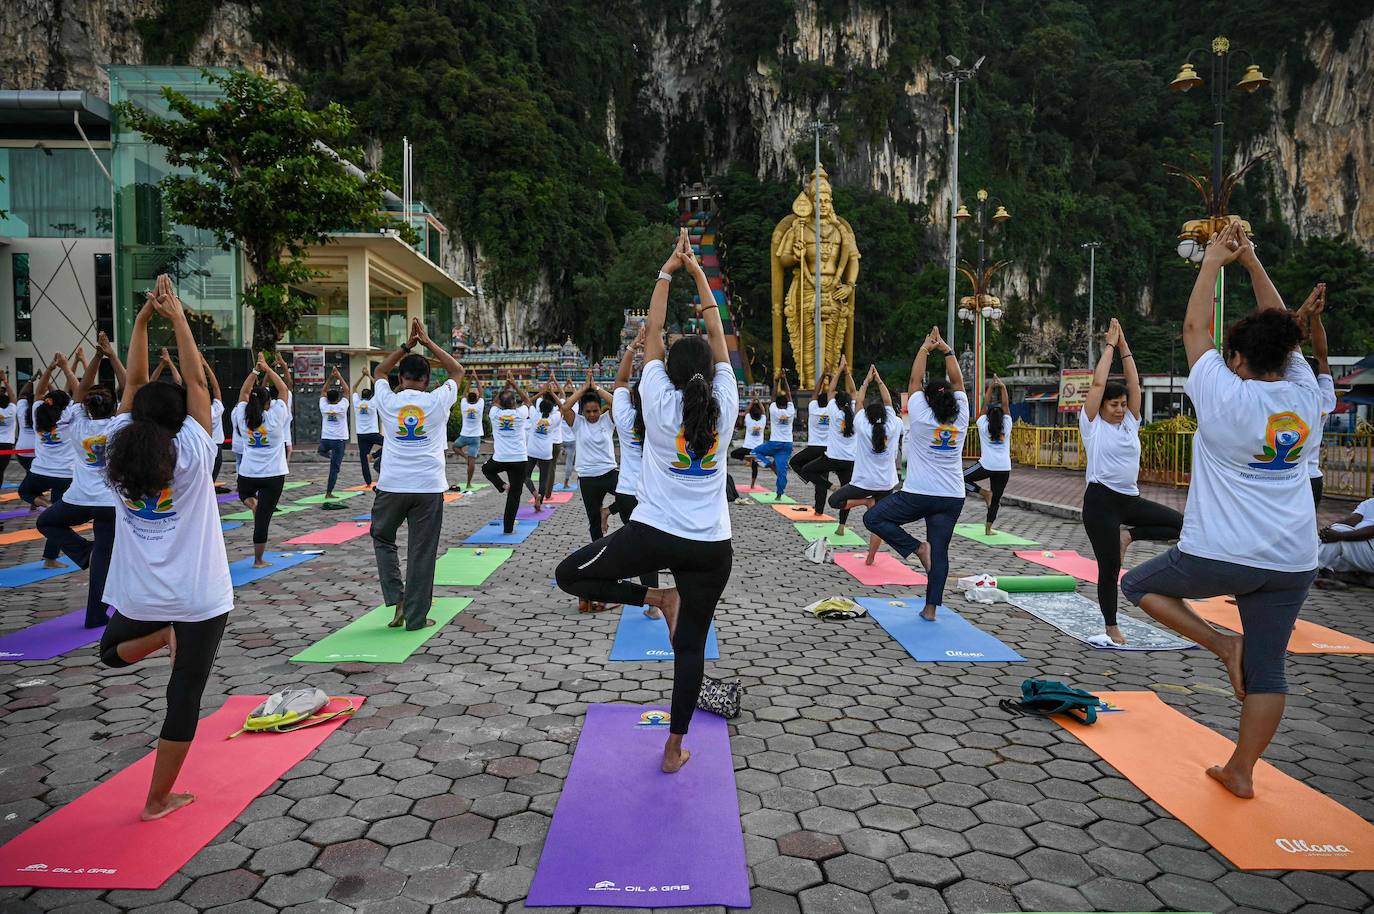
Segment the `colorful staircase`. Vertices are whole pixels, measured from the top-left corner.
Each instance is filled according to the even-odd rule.
[[[687,229],[690,241],[706,275],[723,324],[731,362],[738,381],[743,385],[751,382],[747,364],[740,350],[740,337],[730,310],[728,286],[716,250],[716,213],[712,211],[695,211],[681,214],[678,225]],[[699,297],[693,294],[693,302],[699,304]]]

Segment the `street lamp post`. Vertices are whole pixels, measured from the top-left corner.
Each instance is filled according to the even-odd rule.
[[[1095,252],[1103,246],[1099,240],[1082,243],[1081,248],[1088,250],[1090,255],[1090,283],[1089,288],[1087,362],[1087,368],[1094,368],[1094,347],[1095,325],[1094,320],[1095,276]]]
[[[807,129],[814,133],[813,207],[815,220],[815,276],[814,329],[815,351],[814,376],[819,378],[823,369],[822,306],[821,286],[822,282],[822,222],[819,201],[821,163],[820,154],[820,140],[822,132],[827,132],[834,129],[834,124],[817,120],[807,125]]]
[[[954,85],[952,120],[952,134],[950,160],[951,182],[948,258],[947,314],[947,342],[953,347],[955,337],[958,212],[960,208],[958,185],[960,114],[960,85],[974,76],[986,58],[981,55],[970,68],[962,68],[960,59],[949,54],[945,59],[952,69],[939,75],[941,79]]]
[[[999,322],[1003,315],[1000,299],[989,293],[990,283],[993,276],[1008,265],[1010,261],[999,261],[989,265],[986,260],[986,244],[989,217],[994,228],[1008,221],[1012,216],[1000,203],[990,218],[986,213],[990,195],[985,188],[977,192],[978,257],[976,269],[971,269],[967,263],[959,268],[969,279],[973,287],[973,295],[964,298],[957,316],[972,323],[974,328],[973,415],[981,415],[983,394],[986,383],[986,338],[987,322]],[[975,217],[962,205],[954,218],[960,222]]]

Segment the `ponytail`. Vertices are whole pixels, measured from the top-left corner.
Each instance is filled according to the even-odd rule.
[[[41,433],[51,432],[59,422],[66,407],[70,402],[70,397],[65,392],[58,390],[49,391],[46,399],[40,400],[34,412],[34,420],[37,431]]]
[[[835,398],[835,402],[841,409],[843,413],[843,419],[841,430],[843,437],[852,437],[854,433],[854,412],[852,395],[845,391],[837,391]]]
[[[708,342],[701,336],[685,336],[674,342],[668,354],[666,368],[670,382],[681,392],[683,434],[692,458],[704,458],[716,444],[720,417],[720,407],[714,396],[710,378],[713,372],[712,355]]]
[[[131,421],[116,432],[108,443],[106,454],[106,473],[111,486],[127,501],[144,501],[157,498],[171,485],[177,462],[175,439],[187,418],[185,390],[179,386],[165,383],[149,383],[140,388],[134,396],[130,416]]]
[[[881,453],[885,451],[887,444],[887,432],[886,428],[887,408],[883,402],[878,400],[868,402],[865,407],[865,414],[872,427],[872,448],[875,453]]]
[[[991,441],[1000,443],[1004,437],[1005,414],[1000,404],[988,406],[986,417],[989,437]]]
[[[260,427],[263,422],[264,412],[270,398],[268,388],[260,386],[255,386],[250,391],[246,406],[244,417],[245,429],[254,430]]]
[[[641,442],[645,440],[646,429],[638,381],[630,389],[630,398],[634,410],[633,433],[635,439]],[[713,435],[715,426],[713,422]]]

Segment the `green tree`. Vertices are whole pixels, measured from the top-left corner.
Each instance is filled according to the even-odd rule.
[[[1270,269],[1271,276],[1290,307],[1297,307],[1316,283],[1327,283],[1327,304],[1323,319],[1331,339],[1332,355],[1363,355],[1374,351],[1374,257],[1342,235],[1335,237],[1310,237],[1299,245],[1291,258]]]
[[[672,251],[676,238],[674,227],[659,224],[644,226],[630,231],[622,239],[614,256],[603,275],[579,275],[574,281],[573,301],[580,318],[579,343],[594,360],[606,354],[618,351],[621,330],[624,325],[623,309],[647,309],[657,278],[657,272]],[[671,286],[669,302],[669,324],[679,323],[687,316],[692,294],[691,283],[677,278]]]
[[[387,182],[380,174],[368,173],[360,177],[346,169],[340,157],[361,162],[361,150],[344,147],[356,128],[349,111],[337,103],[311,111],[301,90],[250,72],[206,73],[206,78],[222,92],[219,98],[205,105],[167,87],[162,91],[173,117],[160,117],[126,102],[119,107],[119,116],[153,142],[165,147],[167,163],[184,171],[163,178],[159,186],[174,221],[213,232],[220,245],[240,248],[252,272],[241,299],[254,313],[253,349],[274,350],[279,339],[293,329],[311,305],[292,288],[312,276],[303,259],[307,246],[329,243],[331,232],[399,227],[381,211]]]

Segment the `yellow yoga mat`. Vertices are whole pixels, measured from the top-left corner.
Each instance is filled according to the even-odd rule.
[[[1255,798],[1239,799],[1206,774],[1206,768],[1226,762],[1235,747],[1231,741],[1167,705],[1153,692],[1104,692],[1097,695],[1121,712],[1100,713],[1094,725],[1085,725],[1060,714],[1052,717],[1168,812],[1184,823],[1241,870],[1374,870],[1374,826],[1350,810],[1263,761],[1255,767]]]
[[[1329,653],[1374,654],[1374,643],[1369,642],[1302,619],[1298,619],[1287,647],[1288,652],[1296,654],[1324,654]],[[1187,601],[1193,610],[1209,622],[1222,626],[1237,633],[1241,632],[1240,614],[1234,598],[1228,596]]]

